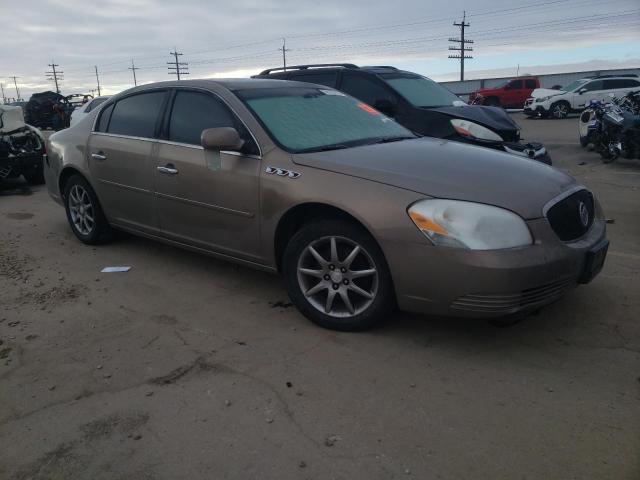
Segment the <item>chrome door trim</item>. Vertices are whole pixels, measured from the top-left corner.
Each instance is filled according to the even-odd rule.
[[[233,215],[240,216],[247,218],[252,218],[255,216],[254,213],[237,210],[224,207],[217,205],[201,202],[180,197],[161,193],[156,191],[155,194],[156,196],[184,203],[190,205],[197,206],[214,210]]]
[[[100,132],[91,132],[91,135],[95,135],[119,138],[137,140],[149,142],[157,142],[158,140],[153,138],[141,137],[110,133]]]
[[[99,182],[104,184],[121,188],[133,191],[140,193],[149,194],[153,194],[153,192],[149,190],[122,184],[115,182],[107,180],[102,179],[98,179]]]

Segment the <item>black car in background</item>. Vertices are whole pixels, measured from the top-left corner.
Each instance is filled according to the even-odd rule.
[[[353,64],[313,64],[268,69],[252,78],[286,79],[323,85],[338,89],[362,101],[395,120],[412,131],[421,135],[471,143],[535,159],[551,165],[551,159],[547,151],[540,143],[521,143],[519,126],[502,108],[467,104],[443,86],[423,76],[388,66],[359,67]]]

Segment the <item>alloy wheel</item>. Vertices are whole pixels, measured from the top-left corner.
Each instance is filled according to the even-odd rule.
[[[345,318],[356,316],[366,310],[374,301],[378,292],[378,271],[371,256],[363,246],[347,238],[338,236],[327,236],[314,241],[303,250],[299,258],[297,268],[297,277],[300,288],[309,303],[317,310],[332,317]]]
[[[89,235],[93,231],[95,224],[95,217],[94,208],[89,194],[85,188],[81,185],[75,184],[71,189],[69,193],[69,211],[74,228],[83,235]]]
[[[553,116],[559,119],[564,118],[568,115],[568,111],[567,107],[564,103],[560,103],[553,106]]]

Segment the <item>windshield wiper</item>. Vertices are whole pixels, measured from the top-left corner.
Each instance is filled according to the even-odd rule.
[[[316,147],[301,150],[296,153],[304,153],[319,152],[335,150],[342,149],[350,148],[350,146],[342,144],[334,144],[330,145],[327,145]]]
[[[410,139],[414,139],[418,137],[416,136],[396,136],[392,137],[383,137],[376,139],[373,141],[369,143],[367,143],[367,145],[384,143],[388,143],[405,140]]]

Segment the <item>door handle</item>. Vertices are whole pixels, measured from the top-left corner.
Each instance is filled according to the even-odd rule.
[[[178,174],[178,169],[175,168],[173,164],[168,164],[165,166],[158,166],[157,169],[160,173],[168,174],[170,175],[174,175]]]
[[[94,153],[92,154],[92,158],[96,160],[103,161],[107,159],[106,154],[105,156],[103,152],[97,152],[99,153]]]

